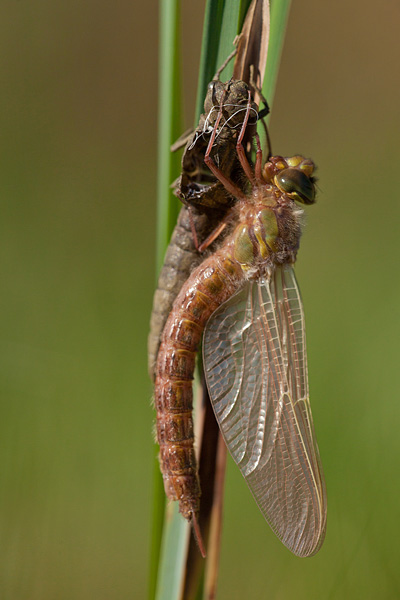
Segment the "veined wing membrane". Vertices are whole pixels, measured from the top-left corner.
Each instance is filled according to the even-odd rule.
[[[303,306],[293,268],[288,265],[276,268],[271,277],[247,282],[245,287],[214,312],[206,326],[203,342],[203,356],[208,389],[217,419],[228,447],[246,480],[264,516],[276,534],[289,549],[299,556],[309,556],[317,552],[324,539],[326,523],[326,493],[309,403]]]

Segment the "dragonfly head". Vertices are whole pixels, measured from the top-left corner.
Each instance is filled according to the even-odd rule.
[[[272,183],[282,192],[292,199],[304,204],[313,204],[315,201],[315,179],[313,175],[315,167],[312,161],[301,156],[297,156],[286,158],[276,156],[270,158],[263,168],[263,177],[268,183]]]

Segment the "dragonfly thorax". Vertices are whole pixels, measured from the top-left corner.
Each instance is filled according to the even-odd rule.
[[[294,202],[284,194],[276,196],[270,192],[265,194],[264,199],[250,206],[244,207],[240,214],[240,222],[234,232],[234,257],[240,264],[245,271],[257,274],[277,264],[294,263],[298,249],[301,233],[301,220],[302,210],[298,208]]]
[[[262,177],[252,181],[252,189],[246,198],[239,203],[239,223],[234,232],[234,257],[248,274],[258,275],[275,266],[295,262],[301,234],[302,209],[296,203],[313,204],[315,200],[314,162],[299,155],[289,158],[275,156],[269,158],[262,171]]]

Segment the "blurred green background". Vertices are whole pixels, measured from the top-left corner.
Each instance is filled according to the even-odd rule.
[[[157,3],[86,1],[65,2],[6,0],[0,10],[1,251],[0,274],[1,285],[0,558],[0,597],[5,600],[145,598],[149,546],[153,458],[151,390],[146,367],[146,339],[154,282],[157,77]],[[322,551],[312,559],[295,559],[268,529],[236,467],[228,462],[219,598],[303,599],[399,598],[400,395],[399,240],[399,121],[400,7],[397,0],[323,3],[307,0],[292,5],[270,128],[275,154],[303,153],[319,164],[319,203],[307,210],[307,225],[297,266],[306,311],[311,395],[313,412],[328,488],[328,532]],[[182,128],[189,127],[193,118],[204,2],[187,2],[183,9],[185,109]]]

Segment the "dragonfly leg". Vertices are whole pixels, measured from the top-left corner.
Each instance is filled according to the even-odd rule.
[[[257,182],[261,183],[265,183],[265,182],[262,177],[262,151],[261,147],[260,140],[258,133],[256,131],[255,136],[257,148],[255,167],[255,175]]]
[[[251,94],[249,90],[248,95],[248,101],[245,115],[239,136],[238,137],[236,145],[236,149],[239,159],[241,165],[246,175],[250,182],[254,185],[255,183],[255,179],[253,171],[247,159],[242,143],[245,133],[249,118],[251,107]]]
[[[264,105],[263,109],[259,111],[258,115],[258,119],[262,121],[262,124],[265,132],[268,152],[267,156],[268,160],[272,155],[272,149],[270,137],[268,128],[266,123],[265,118],[270,112],[269,106],[267,101],[261,90],[257,85],[254,74],[254,67],[252,64],[250,67],[250,83],[257,93]]]
[[[223,64],[219,67],[213,78],[213,80],[220,80],[220,76],[222,72],[232,59],[237,53],[238,51],[237,46],[225,60]]]
[[[232,218],[234,216],[235,212],[232,207],[227,213],[220,223],[198,247],[198,252],[202,252],[210,246],[224,230],[229,222]]]
[[[269,130],[266,123],[264,119],[262,119],[262,122],[264,129],[266,137],[268,153],[267,154],[267,158],[269,161],[269,159],[272,155],[272,147],[269,132]]]
[[[194,245],[196,250],[199,251],[200,244],[199,244],[195,223],[194,221],[192,208],[190,205],[186,205],[188,210],[188,215],[190,227],[193,238]]]

